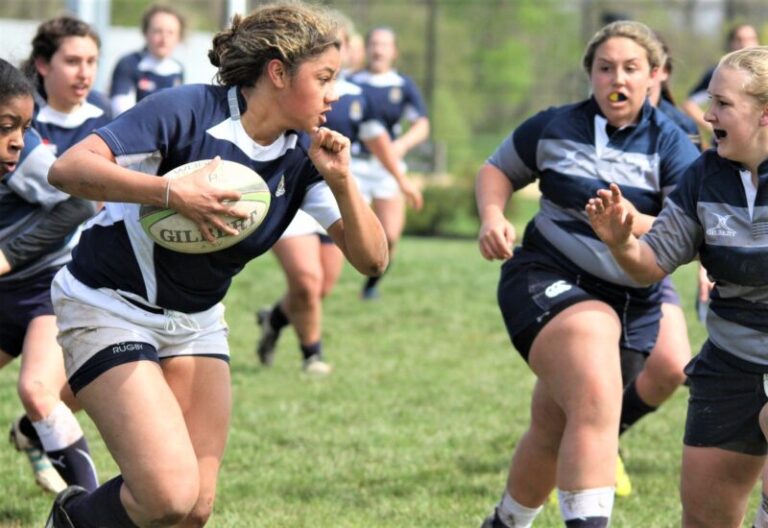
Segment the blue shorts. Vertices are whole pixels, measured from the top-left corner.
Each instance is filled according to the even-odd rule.
[[[28,326],[32,320],[40,316],[54,314],[51,298],[51,281],[59,268],[48,269],[15,284],[3,284],[0,290],[0,350],[14,357],[18,357],[22,353],[23,345]]]
[[[768,400],[768,367],[747,362],[719,348],[708,339],[703,346],[701,352],[690,361],[684,370],[690,382],[690,394],[685,429],[684,444],[693,447],[714,447],[751,455],[767,455],[768,444],[759,424],[759,413]]]
[[[661,315],[661,295],[658,287],[642,288],[629,288],[603,281],[576,268],[572,268],[541,252],[516,247],[514,257],[503,264],[497,292],[498,301],[508,333],[516,349],[527,361],[532,342],[544,326],[559,313],[574,304],[588,300],[598,300],[606,303],[614,309],[623,325],[622,337],[616,347],[649,355],[656,341]]]
[[[661,302],[665,304],[670,304],[675,305],[679,307],[681,306],[681,300],[679,295],[675,288],[670,276],[666,276],[660,283],[661,293]]]

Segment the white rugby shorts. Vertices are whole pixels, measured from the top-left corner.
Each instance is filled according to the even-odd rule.
[[[350,167],[360,189],[361,193],[368,203],[375,199],[393,199],[401,194],[400,188],[395,178],[380,162],[377,158],[373,156],[369,158],[352,158]],[[401,161],[399,166],[404,173],[406,169],[405,162]]]
[[[64,266],[54,278],[51,293],[59,331],[57,339],[64,353],[66,375],[69,379],[91,358],[100,351],[122,342],[138,342],[150,344],[157,350],[159,359],[178,356],[201,355],[229,357],[228,336],[228,327],[224,319],[224,305],[220,302],[206,311],[189,314],[168,310],[161,313],[152,313],[134,305],[116,291],[104,288],[94,289],[82,284]]]

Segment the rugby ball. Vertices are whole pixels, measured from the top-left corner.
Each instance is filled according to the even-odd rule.
[[[215,171],[208,175],[208,180],[213,186],[229,190],[235,190],[241,193],[240,201],[231,202],[239,210],[249,213],[248,218],[239,218],[221,214],[226,224],[238,230],[238,235],[229,235],[214,228],[213,233],[216,238],[214,243],[208,242],[194,222],[172,209],[146,205],[141,206],[139,216],[141,226],[150,239],[162,247],[181,253],[200,254],[215,252],[233,246],[254,232],[264,219],[269,209],[271,198],[270,190],[261,176],[250,168],[237,162],[221,160]],[[163,177],[175,179],[189,174],[210,163],[213,160],[199,160],[182,165],[166,173]]]

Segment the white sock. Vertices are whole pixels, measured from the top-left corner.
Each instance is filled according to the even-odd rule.
[[[48,416],[37,422],[31,422],[37,432],[43,447],[46,452],[57,451],[64,449],[83,437],[83,432],[77,420],[69,408],[63,402],[59,402]]]
[[[504,524],[510,528],[530,528],[535,518],[543,508],[543,506],[536,508],[531,508],[523,506],[513,499],[506,489],[497,508],[496,512],[499,518]]]
[[[768,497],[763,493],[761,502],[757,510],[755,520],[753,524],[754,528],[768,528]]]
[[[602,517],[610,519],[613,505],[615,487],[605,487],[585,490],[573,491],[566,491],[558,490],[559,503],[562,517],[564,521],[582,518],[597,517]]]

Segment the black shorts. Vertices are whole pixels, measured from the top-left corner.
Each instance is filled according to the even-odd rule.
[[[655,344],[661,316],[661,297],[658,287],[646,288],[626,288],[599,279],[582,271],[566,267],[545,254],[523,248],[516,248],[514,257],[503,264],[497,293],[498,301],[508,333],[516,349],[527,362],[532,342],[544,326],[560,312],[577,303],[588,300],[597,300],[607,303],[615,310],[623,326],[621,339],[617,347],[642,353],[649,354]]]
[[[660,283],[661,293],[661,299],[662,303],[675,305],[679,307],[681,306],[681,300],[679,295],[675,288],[670,276],[666,276]]]
[[[51,281],[59,268],[45,270],[35,275],[17,283],[3,284],[0,288],[0,349],[13,357],[17,357],[21,354],[28,326],[32,320],[40,316],[54,314],[51,298]]]
[[[768,381],[768,367],[746,362],[719,348],[707,340],[703,346],[701,352],[690,361],[684,370],[690,381],[690,394],[685,429],[684,444],[693,447],[714,447],[751,455],[768,455],[768,444],[759,424],[759,413],[768,400],[766,392]]]

